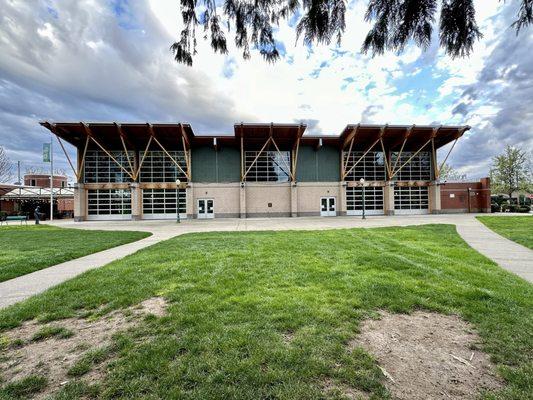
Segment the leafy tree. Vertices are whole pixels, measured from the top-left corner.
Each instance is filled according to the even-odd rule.
[[[334,40],[339,44],[346,27],[346,0],[240,0],[224,0],[220,8],[215,0],[180,0],[181,14],[184,26],[179,38],[171,47],[176,61],[192,66],[193,57],[197,52],[197,29],[203,28],[203,38],[210,39],[211,48],[217,53],[228,54],[227,35],[234,31],[234,40],[237,48],[242,50],[242,54],[245,59],[250,58],[250,48],[256,48],[268,62],[275,62],[280,56],[274,34],[274,28],[279,25],[280,20],[298,19],[296,26],[297,41],[301,37],[305,45],[320,44],[329,44]],[[430,44],[437,16],[440,10],[439,29],[439,43],[451,57],[461,57],[468,56],[472,50],[474,42],[482,36],[475,19],[474,0],[369,0],[365,20],[374,23],[362,44],[362,51],[374,55],[390,51],[402,51],[411,40],[425,50]],[[517,32],[533,23],[533,0],[512,0],[521,3],[516,20],[513,25]]]
[[[493,191],[508,194],[510,199],[514,192],[521,190],[530,190],[532,185],[532,172],[530,162],[530,155],[519,149],[511,146],[507,146],[503,153],[493,158],[493,164],[490,171],[490,175]]]
[[[467,180],[467,176],[466,174],[462,174],[450,165],[446,163],[442,167],[440,173],[440,179],[446,181],[465,181]]]
[[[5,151],[3,147],[1,145],[0,148],[0,182],[5,183],[9,182],[12,178],[13,177],[12,172],[12,164]]]

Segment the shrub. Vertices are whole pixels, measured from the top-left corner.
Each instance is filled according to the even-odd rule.
[[[501,210],[501,208],[499,204],[493,202],[492,204],[491,202],[491,212],[493,213],[500,212]]]

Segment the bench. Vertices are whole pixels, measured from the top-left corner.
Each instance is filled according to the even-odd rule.
[[[3,217],[0,221],[1,223],[5,222],[6,224],[7,225],[9,221],[20,221],[20,223],[25,222],[27,225],[28,217],[24,215],[20,215],[18,216],[9,216]]]

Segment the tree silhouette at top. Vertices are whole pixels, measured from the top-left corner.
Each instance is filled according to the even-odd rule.
[[[212,0],[180,0],[181,14],[184,26],[179,38],[171,47],[176,61],[191,66],[197,51],[197,33],[209,40],[213,51],[224,54],[228,53],[227,34],[232,34],[237,48],[241,50],[244,58],[250,58],[250,49],[258,49],[264,60],[275,62],[280,56],[274,34],[274,30],[281,20],[297,19],[296,30],[297,38],[302,39],[305,45],[339,43],[346,28],[346,0],[224,0],[222,4]],[[374,55],[382,54],[386,51],[402,51],[410,41],[425,50],[429,46],[434,28],[438,26],[440,46],[452,57],[465,57],[471,53],[475,41],[482,37],[475,19],[474,0],[369,0],[364,20],[373,24],[362,45],[362,52]],[[533,22],[533,0],[509,0],[520,4],[516,20],[513,25],[517,33]],[[437,25],[436,18],[440,8],[440,17]]]

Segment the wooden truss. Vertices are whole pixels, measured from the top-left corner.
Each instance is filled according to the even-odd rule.
[[[383,136],[387,125],[382,127],[379,136],[364,152],[348,170],[349,159],[352,154],[352,149],[361,124],[357,124],[343,142],[341,149],[342,153],[347,146],[349,147],[345,160],[341,158],[341,176],[343,181],[350,173],[379,142],[384,155],[384,159],[387,175],[387,180],[391,180],[425,148],[431,143],[432,149],[432,162],[435,179],[439,179],[442,168],[447,160],[457,141],[462,135],[467,128],[466,127],[459,131],[443,162],[438,166],[436,160],[435,138],[442,127],[435,127],[432,132],[428,140],[421,145],[409,158],[407,161],[400,165],[398,165],[404,150],[405,145],[412,134],[415,124],[408,128],[403,136],[389,147],[393,148],[401,143],[401,147],[393,165],[384,147]]]
[[[346,157],[346,160],[342,160],[342,180],[344,181],[345,179],[350,173],[364,158],[375,146],[379,141],[384,150],[384,145],[382,140],[385,130],[387,126],[381,128],[380,133],[378,137],[366,150],[348,170],[346,170],[351,155],[354,142],[360,125],[358,124],[346,139],[343,145],[347,145],[349,138],[350,147]],[[386,162],[387,170],[389,169],[387,160]]]
[[[303,125],[300,125],[297,138],[291,151],[291,165],[289,165],[283,156],[273,136],[273,124],[271,122],[269,136],[259,151],[250,165],[245,170],[244,143],[242,132],[242,123],[241,126],[241,182],[245,181],[246,177],[259,158],[265,151],[268,145],[271,144],[275,147],[277,155],[279,155],[288,171],[291,182],[295,182],[296,178],[296,171],[298,155],[300,140],[304,131]]]
[[[391,174],[389,180],[393,179],[405,166],[411,162],[413,158],[417,156],[429,143],[433,143],[434,147],[434,139],[441,127],[436,127],[438,128],[433,128],[432,133],[429,139],[415,152],[409,157],[409,159],[396,169],[393,169]],[[395,168],[402,154],[404,146],[408,139],[411,135],[414,124],[413,127],[409,128],[404,137],[403,143],[395,162]]]
[[[57,127],[49,123],[48,128],[54,133],[66,157],[69,164],[73,171],[77,181],[80,182],[82,177],[85,160],[89,142],[93,142],[122,170],[131,178],[134,182],[138,180],[139,174],[152,141],[156,143],[175,165],[187,178],[190,182],[191,176],[191,164],[190,141],[186,134],[182,124],[179,124],[179,133],[185,156],[186,164],[186,169],[185,171],[173,156],[172,156],[156,137],[153,128],[152,124],[147,124],[147,128],[150,134],[142,158],[136,167],[135,162],[135,157],[131,158],[128,150],[127,143],[131,147],[136,148],[131,143],[123,132],[120,124],[114,123],[127,159],[129,169],[126,169],[94,136],[91,129],[87,124],[80,122],[80,125],[86,138],[83,151],[82,156],[78,158],[77,168],[76,169],[69,155],[66,150],[62,141],[57,133]]]

